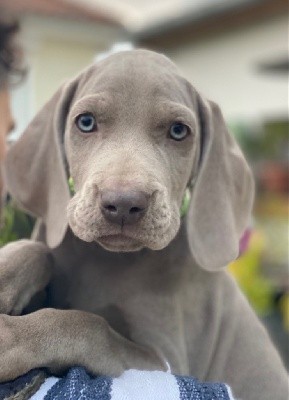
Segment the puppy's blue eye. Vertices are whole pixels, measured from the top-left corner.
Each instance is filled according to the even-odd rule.
[[[170,137],[175,140],[178,141],[180,141],[184,139],[188,136],[189,132],[189,128],[185,125],[182,123],[173,123],[170,128],[169,133]]]
[[[76,124],[77,126],[82,132],[87,133],[94,132],[92,131],[96,130],[96,122],[94,116],[90,113],[85,113],[80,115],[79,115],[76,120]]]

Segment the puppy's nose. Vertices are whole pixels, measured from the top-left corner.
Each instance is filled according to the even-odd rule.
[[[138,222],[145,214],[148,207],[148,196],[144,192],[140,191],[117,191],[109,190],[101,193],[101,210],[106,219],[111,222],[118,224],[132,224]]]

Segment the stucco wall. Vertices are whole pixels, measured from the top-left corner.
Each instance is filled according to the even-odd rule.
[[[70,41],[59,39],[60,40],[51,39],[43,41],[34,59],[33,71],[35,90],[35,106],[37,110],[48,98],[50,98],[60,85],[63,82],[72,77],[92,62],[95,55],[98,49],[93,44],[87,44],[84,46],[78,46]]]
[[[268,21],[214,37],[184,46],[180,46],[166,53],[176,62],[187,78],[202,92],[208,97],[220,104],[227,120],[240,120],[247,119],[260,120],[286,116],[288,112],[288,97],[287,76],[261,73],[258,69],[259,63],[272,61],[287,54],[288,42],[288,27],[287,16]]]
[[[126,40],[126,32],[121,28],[99,23],[93,23],[81,20],[78,21],[35,16],[30,16],[21,18],[21,37],[23,48],[24,48],[29,68],[29,75],[26,81],[20,86],[12,90],[12,105],[17,127],[14,133],[13,137],[18,137],[32,117],[53,94],[64,81],[74,76],[85,67],[92,63],[96,55],[101,52],[106,51],[116,42]]]

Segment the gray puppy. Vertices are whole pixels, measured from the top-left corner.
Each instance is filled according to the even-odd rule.
[[[5,314],[0,317],[0,347],[1,381],[12,379],[36,367],[47,367],[54,372],[61,372],[70,366],[81,365],[93,373],[117,375],[130,368],[167,370],[167,361],[174,373],[192,375],[202,380],[219,380],[230,384],[236,396],[246,400],[287,400],[287,375],[282,363],[267,334],[231,277],[221,268],[238,256],[240,237],[248,225],[253,199],[253,182],[249,168],[237,145],[227,130],[219,108],[213,103],[204,99],[179,73],[175,66],[164,56],[144,50],[134,50],[113,55],[86,70],[59,90],[34,119],[18,142],[11,148],[7,160],[7,180],[10,192],[23,208],[39,219],[33,241],[14,242],[0,250],[1,311]],[[34,294],[47,287],[48,297],[40,310],[23,316],[17,316],[29,303]],[[68,178],[73,177],[75,194],[69,191]],[[186,209],[190,192],[190,208]]]

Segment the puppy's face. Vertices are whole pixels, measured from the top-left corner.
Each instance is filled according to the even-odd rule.
[[[199,158],[199,131],[197,118],[193,110],[196,106],[189,86],[184,79],[180,77],[174,65],[162,56],[152,53],[150,57],[144,57],[139,53],[115,55],[104,61],[102,67],[96,66],[89,71],[89,77],[78,92],[77,97],[69,113],[65,136],[65,149],[71,175],[75,183],[76,192],[68,204],[68,218],[70,227],[76,236],[85,241],[95,241],[110,251],[134,251],[146,247],[155,250],[165,248],[177,233],[180,223],[180,208],[185,190]]]

